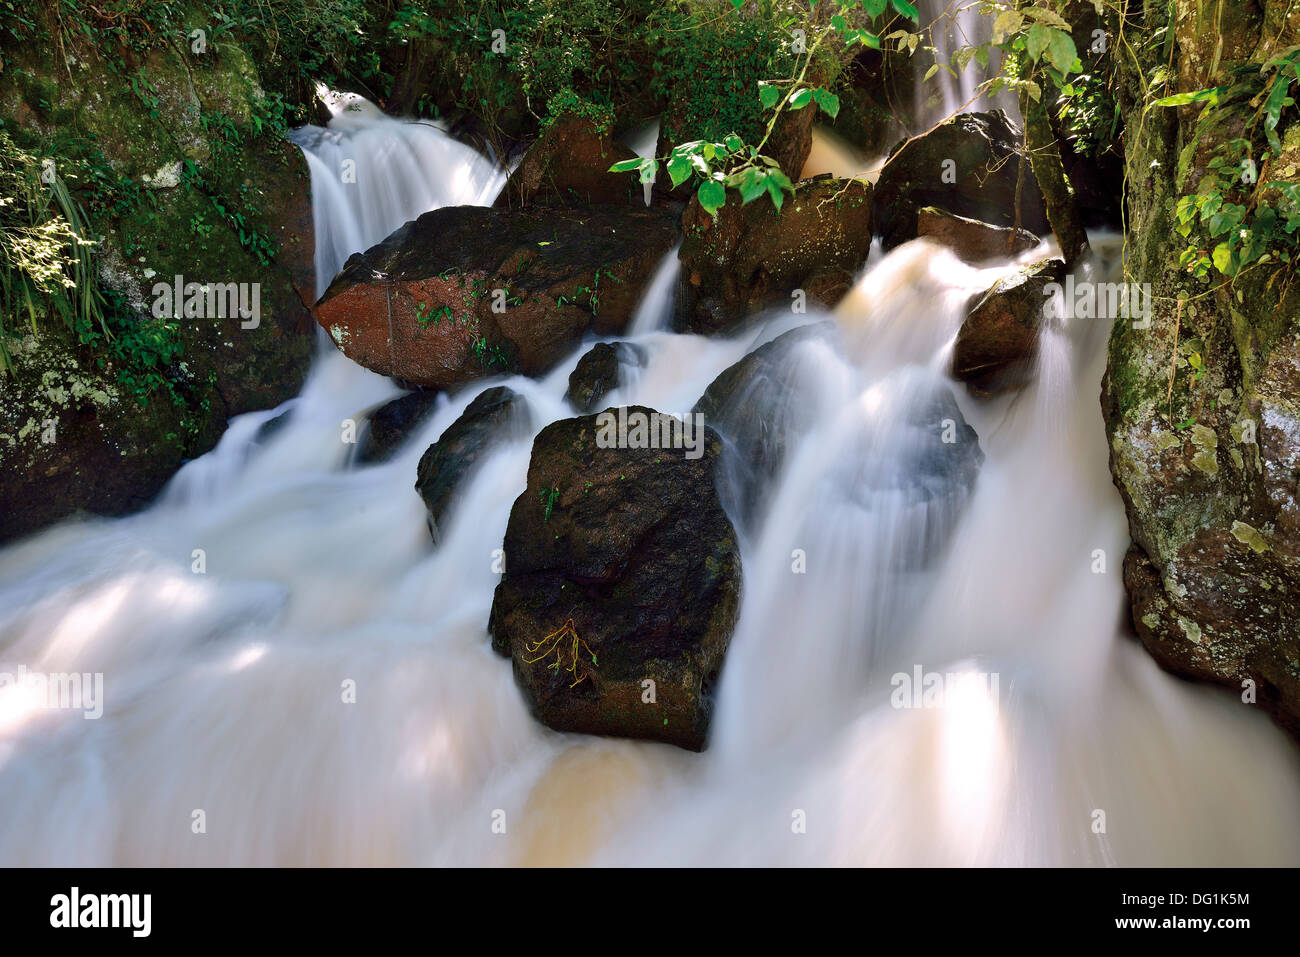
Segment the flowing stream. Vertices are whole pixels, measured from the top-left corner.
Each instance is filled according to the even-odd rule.
[[[1165,676],[1123,629],[1122,558],[1128,542],[1121,503],[1110,481],[1098,395],[1108,330],[1097,320],[1070,320],[1046,332],[1035,381],[1015,397],[977,403],[947,380],[944,369],[966,300],[1012,266],[972,269],[924,240],[878,255],[834,316],[773,316],[735,337],[710,339],[664,331],[676,264],[663,265],[631,333],[648,360],[609,400],[683,412],[733,362],[791,327],[824,322],[784,354],[790,386],[766,412],[799,424],[800,435],[742,540],[745,591],[706,753],[692,754],[666,745],[554,733],[532,720],[506,661],[491,652],[486,629],[507,515],[524,486],[532,440],[505,441],[466,485],[435,549],[413,486],[418,458],[482,389],[503,381],[528,399],[536,427],[567,415],[566,380],[588,343],[543,379],[499,378],[448,397],[393,460],[352,468],[343,426],[400,391],[332,350],[318,360],[301,395],[283,407],[234,419],[216,450],[186,465],[153,507],[127,519],[69,522],[0,551],[0,671],[102,672],[103,717],[49,708],[17,686],[0,690],[0,865],[299,864],[1298,864],[1300,767],[1294,746],[1261,714],[1225,694]],[[320,261],[334,264],[433,204],[489,202],[501,176],[436,128],[356,112],[298,138],[312,164]],[[931,462],[935,438],[915,412],[937,403],[971,423],[985,459],[965,485]],[[898,707],[897,680],[917,673],[954,675],[940,707]],[[333,172],[343,152],[380,175],[344,187]]]

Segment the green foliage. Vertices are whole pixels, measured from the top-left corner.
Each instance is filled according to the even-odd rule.
[[[820,67],[831,42],[880,48],[880,37],[855,17],[857,0],[836,0],[835,10],[826,23],[819,23],[811,13],[803,19],[788,17],[780,21],[780,35],[791,35],[796,25],[807,40],[801,47],[781,45],[772,51],[757,47],[759,59],[746,62],[746,82],[726,74],[725,98],[740,103],[741,113],[725,117],[732,125],[719,128],[717,118],[697,124],[713,135],[675,145],[668,156],[621,161],[610,167],[611,172],[636,172],[642,184],[654,182],[662,163],[674,188],[693,180],[700,208],[713,217],[725,203],[728,188],[738,190],[744,205],[766,195],[779,213],[787,193],[795,187],[778,162],[762,152],[783,114],[797,111],[814,104],[833,119],[839,112],[839,98],[826,87],[807,85],[808,76]],[[743,37],[753,28],[765,33],[767,21],[758,16],[750,20],[724,17],[708,23],[690,22],[695,31],[718,29],[727,37]],[[680,60],[692,75],[700,77],[691,88],[697,90],[719,71],[691,58],[692,44],[685,44]],[[900,0],[862,3],[869,17],[884,15],[888,8],[915,19],[916,8]],[[755,103],[735,94],[747,88],[757,93],[757,106],[770,113],[765,122],[751,116]],[[725,55],[712,59],[734,65]],[[780,66],[785,64],[787,76],[780,78]],[[725,40],[713,41],[725,51]],[[738,11],[745,4],[732,2]]]
[[[1175,108],[1202,104],[1192,136],[1181,154],[1177,174],[1180,189],[1185,185],[1201,144],[1215,141],[1216,149],[1195,192],[1181,196],[1175,210],[1178,233],[1190,241],[1180,256],[1180,264],[1197,278],[1216,272],[1231,279],[1247,268],[1271,262],[1293,265],[1300,247],[1300,188],[1293,182],[1270,179],[1268,170],[1287,152],[1276,131],[1286,117],[1296,118],[1294,87],[1300,76],[1300,46],[1292,47],[1266,62],[1233,70],[1228,84],[1151,99],[1150,108]]]
[[[90,238],[84,213],[69,192],[52,161],[44,162],[32,153],[19,148],[7,132],[0,130],[0,372],[12,372],[12,359],[7,340],[26,332],[17,324],[24,321],[33,336],[40,334],[39,323],[53,317],[83,339],[94,332],[109,336],[91,253],[94,240]]]

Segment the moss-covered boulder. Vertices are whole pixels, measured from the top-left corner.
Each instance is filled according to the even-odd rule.
[[[0,118],[17,143],[51,161],[102,240],[93,250],[111,314],[109,334],[92,343],[79,342],[56,315],[40,317],[36,338],[23,343],[15,376],[6,383],[0,446],[0,498],[22,504],[5,524],[5,536],[22,534],[82,509],[114,515],[144,505],[183,461],[212,447],[232,415],[276,405],[298,392],[310,361],[315,329],[297,288],[312,289],[309,178],[301,153],[275,133],[274,107],[263,95],[255,65],[238,43],[224,42],[197,52],[189,45],[162,43],[142,49],[107,49],[69,34],[62,50],[41,44],[5,51],[7,69],[0,77]],[[190,314],[154,290],[179,276],[187,283],[243,285],[255,316]],[[46,430],[30,426],[54,418],[56,442],[41,441]],[[196,12],[176,27],[208,25]],[[39,501],[24,501],[32,487],[39,487]]]
[[[660,740],[696,751],[705,747],[716,685],[737,615],[741,578],[737,538],[716,494],[714,472],[721,449],[717,435],[704,427],[698,457],[681,448],[636,447],[631,419],[625,448],[603,440],[600,414],[552,422],[535,439],[526,488],[513,505],[504,542],[505,574],[495,593],[490,624],[494,649],[513,660],[516,677],[539,720],[557,730]],[[644,415],[653,429],[669,417],[635,406],[626,415]]]
[[[872,239],[871,185],[864,181],[821,177],[801,182],[779,212],[765,196],[745,205],[737,192],[728,191],[726,204],[712,217],[693,198],[682,217],[682,324],[686,330],[709,334],[717,333],[766,308],[796,304],[834,306],[850,287],[856,273],[867,260]],[[805,293],[796,299],[795,290]]]
[[[1300,401],[1300,288],[1293,269],[1275,260],[1243,273],[1231,285],[1218,276],[1196,278],[1179,261],[1189,242],[1176,232],[1175,203],[1205,181],[1217,150],[1238,131],[1229,124],[1205,136],[1196,126],[1200,108],[1147,110],[1144,71],[1173,63],[1172,91],[1189,92],[1229,80],[1234,70],[1300,42],[1300,11],[1272,0],[1262,4],[1208,6],[1178,2],[1166,48],[1140,48],[1137,62],[1123,65],[1120,94],[1128,130],[1129,280],[1150,284],[1150,315],[1114,322],[1103,399],[1114,480],[1125,503],[1133,545],[1123,565],[1136,633],[1155,659],[1174,673],[1224,685],[1247,707],[1265,707],[1294,733],[1300,733]],[[1167,22],[1165,4],[1147,2],[1147,22]],[[1299,123],[1278,131],[1284,143],[1300,140]]]

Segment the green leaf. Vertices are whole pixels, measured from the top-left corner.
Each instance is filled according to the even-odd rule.
[[[862,5],[869,17],[877,17],[884,13],[888,6],[888,0],[862,0]]]
[[[676,155],[667,162],[667,169],[673,188],[677,187],[691,176],[694,167],[690,156]]]
[[[874,33],[864,30],[859,30],[857,34],[857,38],[860,43],[872,49],[877,50],[881,50],[881,42],[879,37]]]
[[[744,5],[745,0],[730,0],[733,6],[737,11]]]
[[[916,6],[906,0],[889,0],[894,9],[901,14],[915,21],[919,21],[919,12]]]
[[[760,82],[759,87],[760,100],[764,108],[771,108],[776,105],[780,97],[780,91],[778,87],[773,84],[765,82]]]
[[[788,102],[788,109],[795,110],[801,109],[806,106],[812,101],[813,91],[807,88],[802,88],[793,95]]]
[[[1029,28],[1027,35],[1027,51],[1032,61],[1037,62],[1052,41],[1052,30],[1048,27],[1036,23]]]
[[[724,142],[725,147],[729,150],[733,152],[741,150],[744,144],[742,138],[733,133],[726,136]]]
[[[772,201],[778,212],[781,210],[784,200],[784,194],[782,189],[776,182],[774,176],[768,176],[765,180],[766,189]]]
[[[1216,268],[1222,273],[1226,275],[1231,275],[1231,271],[1232,253],[1230,247],[1225,243],[1221,243],[1213,250],[1213,261]]]
[[[836,14],[831,17],[830,22],[830,27],[838,32],[843,32],[847,27],[847,23],[844,17],[840,14]]]
[[[822,88],[818,88],[814,92],[813,96],[819,108],[833,120],[838,114],[840,104],[838,96]]]
[[[725,204],[726,196],[726,188],[722,183],[716,180],[708,180],[702,184],[697,192],[697,198],[703,210],[712,217],[716,217],[718,210]]]
[[[654,182],[657,174],[658,161],[653,158],[640,159],[639,167],[640,171],[640,182],[643,184],[650,184]]]
[[[607,171],[613,173],[627,172],[640,169],[642,161],[640,157],[622,161],[613,164]]]
[[[1077,51],[1073,40],[1070,34],[1061,30],[1052,30],[1047,51],[1048,58],[1052,65],[1063,74],[1067,74],[1071,69],[1077,58]]]
[[[766,190],[767,172],[751,168],[742,172],[737,185],[742,197],[742,204],[747,204],[763,195]]]
[[[1196,102],[1207,102],[1212,105],[1217,102],[1220,95],[1230,89],[1225,86],[1208,88],[1192,92],[1176,94],[1156,100],[1152,105],[1163,107],[1181,106]]]

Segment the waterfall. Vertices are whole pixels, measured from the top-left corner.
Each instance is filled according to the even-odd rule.
[[[961,70],[952,63],[953,56],[962,48],[987,43],[992,39],[993,18],[981,13],[976,0],[918,0],[919,26],[923,35],[935,49],[934,58],[915,57],[913,63],[916,107],[914,115],[915,132],[921,132],[955,113],[999,108],[1005,110],[1012,119],[1019,122],[1019,108],[1015,97],[1004,90],[991,98],[979,91],[980,83],[997,73],[1000,54],[995,50],[991,53],[988,68],[983,68],[973,59]],[[941,65],[939,71],[927,81],[925,76],[934,61]],[[956,77],[943,68],[950,64]]]
[[[662,258],[644,293],[628,328],[629,334],[635,336],[669,328],[673,318],[677,286],[681,271],[679,258],[680,242]]]
[[[721,680],[710,748],[700,755],[657,744],[554,733],[531,718],[507,662],[491,652],[485,626],[498,576],[493,567],[513,501],[525,487],[532,440],[506,439],[461,492],[435,548],[413,485],[418,459],[488,382],[451,395],[390,462],[352,469],[340,426],[399,390],[335,352],[322,356],[291,406],[235,419],[216,450],[186,465],[152,508],[127,518],[68,522],[0,550],[0,671],[103,673],[103,716],[47,708],[20,687],[0,683],[0,817],[0,865],[858,864],[1293,865],[1300,861],[1300,761],[1284,733],[1231,696],[1169,678],[1124,631],[1120,564],[1128,543],[1122,505],[1110,481],[1097,395],[1105,363],[1106,323],[1074,318],[1046,331],[1034,382],[1018,395],[977,403],[945,375],[966,300],[1016,264],[973,269],[924,239],[877,257],[835,314],[769,317],[730,339],[674,334],[651,318],[630,333],[646,362],[608,401],[685,411],[726,367],[798,323],[817,326],[781,359],[790,373],[780,412],[804,424],[741,546],[745,583],[740,616]],[[437,203],[489,198],[498,176],[435,128],[361,113],[309,135],[322,276],[389,227]],[[562,396],[584,346],[541,379],[499,378],[528,402],[536,429],[572,414]],[[972,480],[932,461],[933,413],[974,426],[982,459]],[[943,708],[898,698],[898,678],[937,673],[955,677]],[[659,317],[674,262],[666,259],[641,311]],[[335,173],[344,154],[369,171],[349,194]],[[792,833],[792,815],[803,813],[807,833]],[[509,837],[492,832],[502,812]]]
[[[427,211],[449,205],[489,205],[504,186],[506,174],[495,162],[449,136],[440,124],[429,121],[409,121],[390,118],[361,96],[335,97],[330,104],[334,114],[326,127],[306,126],[291,133],[291,139],[302,149],[311,172],[313,213],[316,239],[315,264],[319,297],[350,255],[367,249],[410,220]]]

